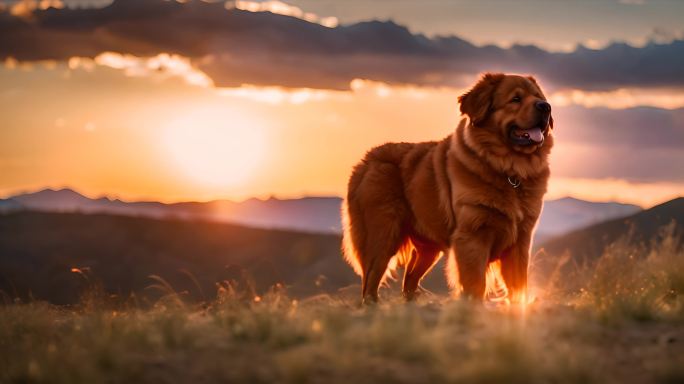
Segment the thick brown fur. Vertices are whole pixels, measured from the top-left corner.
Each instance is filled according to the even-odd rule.
[[[534,77],[486,73],[473,88],[459,98],[461,112],[469,118],[463,119],[454,133],[439,141],[419,143],[390,143],[371,149],[352,172],[343,209],[345,254],[347,260],[362,277],[362,297],[365,302],[377,302],[379,286],[394,263],[404,267],[403,295],[408,299],[413,298],[422,278],[445,252],[454,258],[458,276],[448,276],[457,281],[467,298],[483,299],[486,288],[486,272],[490,264],[500,266],[502,276],[512,301],[525,300],[529,254],[533,232],[540,213],[549,175],[548,156],[553,143],[551,111],[541,111],[538,103],[546,100]],[[511,127],[529,127],[543,120],[543,144],[517,145],[509,139]],[[512,187],[518,180],[521,185]]]

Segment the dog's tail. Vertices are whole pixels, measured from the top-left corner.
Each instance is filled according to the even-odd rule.
[[[362,271],[361,262],[359,258],[359,255],[354,245],[352,238],[352,230],[347,199],[342,202],[341,211],[342,222],[343,228],[342,249],[345,260],[353,269],[358,275],[362,276]]]
[[[346,198],[341,205],[341,213],[343,228],[342,249],[345,260],[359,276],[363,276],[363,272],[361,256],[358,251],[357,246],[362,246],[364,240],[363,236],[364,228],[353,227],[364,224],[356,220],[353,225],[349,211],[349,204]],[[395,280],[399,277],[397,270],[407,266],[411,259],[415,247],[408,237],[400,247],[397,253],[390,259],[382,281],[384,284],[388,279]]]

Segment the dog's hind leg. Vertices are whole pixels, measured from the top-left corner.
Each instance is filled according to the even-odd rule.
[[[387,271],[388,264],[392,257],[398,253],[400,248],[407,239],[404,228],[409,212],[408,208],[404,199],[401,184],[401,177],[396,166],[384,163],[377,163],[369,168],[364,178],[364,183],[360,185],[357,192],[360,215],[365,231],[365,238],[362,246],[359,250],[362,272],[362,298],[365,303],[377,302],[378,297],[378,289]]]
[[[362,286],[362,301],[365,305],[376,303],[378,300],[378,292],[379,286],[385,274],[392,255],[388,257],[384,256],[374,258],[367,271],[364,271]]]
[[[402,291],[404,298],[408,301],[413,300],[415,297],[416,291],[423,276],[432,268],[439,257],[441,251],[437,246],[421,244],[420,245],[414,244],[415,248],[412,254],[411,261],[406,267],[404,278]]]
[[[365,304],[377,302],[378,298],[378,289],[386,273],[389,262],[393,256],[397,254],[404,240],[401,232],[402,210],[400,207],[393,211],[401,216],[392,215],[381,217],[372,215],[374,224],[366,226],[369,230],[367,234],[363,260],[367,260],[362,266],[363,270],[362,289],[362,297]]]

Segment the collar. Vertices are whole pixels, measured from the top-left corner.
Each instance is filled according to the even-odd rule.
[[[515,176],[508,176],[507,179],[508,183],[515,189],[519,187],[520,187],[521,183],[520,179]]]

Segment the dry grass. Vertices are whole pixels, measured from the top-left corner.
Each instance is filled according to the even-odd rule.
[[[629,234],[607,247],[602,255],[595,263],[588,265],[578,273],[574,274],[582,287],[579,294],[572,300],[572,295],[563,295],[563,281],[559,278],[560,296],[590,309],[608,321],[621,321],[627,319],[639,321],[684,321],[684,255],[681,240],[674,235],[676,227],[672,224],[662,228],[657,241],[647,244],[631,244]]]
[[[316,296],[303,301],[292,300],[279,288],[260,298],[223,286],[214,302],[201,305],[185,304],[171,292],[152,309],[140,309],[133,303],[106,303],[89,296],[80,307],[66,308],[37,303],[10,305],[0,308],[0,382],[102,383],[139,382],[354,383],[398,382],[415,383],[613,383],[683,382],[684,373],[684,255],[672,235],[657,244],[639,249],[611,246],[582,283],[585,287],[579,295],[555,292],[553,297],[543,297],[525,308],[481,306],[437,296],[410,304],[391,298],[375,308],[361,308],[345,294]]]

